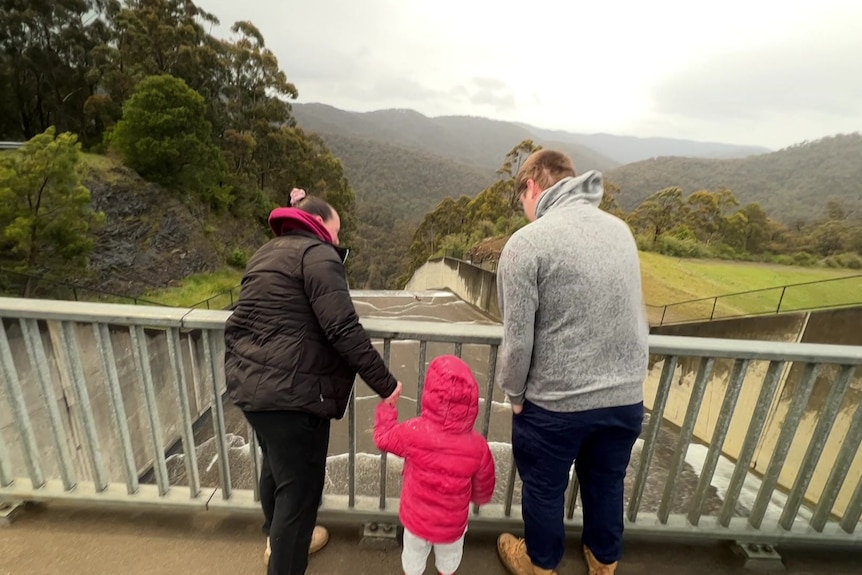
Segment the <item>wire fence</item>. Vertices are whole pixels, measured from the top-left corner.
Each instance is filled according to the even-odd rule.
[[[653,305],[648,306],[650,321],[653,325],[703,321],[795,312],[812,311],[823,309],[849,307],[862,305],[862,274],[764,288],[683,301],[661,306]]]
[[[75,282],[57,280],[34,274],[28,274],[7,269],[0,267],[0,293],[21,297],[38,298],[74,301],[93,301],[107,303],[143,304],[147,305],[164,306],[163,304],[147,298],[136,296],[121,294],[81,285]]]

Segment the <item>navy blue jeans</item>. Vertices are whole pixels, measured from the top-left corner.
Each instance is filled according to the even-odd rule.
[[[523,482],[522,507],[527,551],[534,565],[544,569],[556,569],[564,555],[565,535],[563,521],[565,497],[571,466],[574,460],[583,508],[583,542],[601,563],[612,563],[619,560],[622,552],[624,480],[633,445],[641,432],[644,414],[643,404],[567,413],[550,412],[526,401],[521,414],[513,415],[512,444],[515,462]]]

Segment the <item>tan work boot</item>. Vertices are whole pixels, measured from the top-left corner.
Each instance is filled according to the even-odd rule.
[[[313,554],[323,548],[328,542],[329,538],[329,534],[327,529],[321,526],[315,526],[313,531],[311,543],[309,549],[309,554]],[[269,537],[267,537],[264,555],[264,564],[268,565],[271,554],[271,546]]]
[[[587,563],[589,575],[614,575],[618,562],[616,562],[609,564],[604,564],[598,561],[588,547],[584,546],[583,548],[586,562]]]
[[[504,565],[512,575],[558,575],[553,570],[536,567],[528,556],[525,541],[510,534],[502,534],[498,539],[497,546],[499,556]]]

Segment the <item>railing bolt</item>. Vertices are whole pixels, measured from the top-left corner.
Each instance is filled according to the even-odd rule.
[[[773,549],[771,545],[767,544],[762,546],[762,550],[767,553],[772,553],[773,551]]]
[[[371,523],[369,526],[369,530],[373,532],[376,532],[378,529],[378,524],[376,523]]]
[[[749,546],[748,547],[749,551],[756,553],[759,551],[759,548],[757,544],[751,543],[747,545]]]

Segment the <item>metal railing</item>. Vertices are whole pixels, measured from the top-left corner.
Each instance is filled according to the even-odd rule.
[[[650,316],[654,325],[736,318],[857,306],[862,305],[862,274],[833,278],[744,291],[683,301],[664,305],[647,305],[652,310],[656,310]],[[810,299],[818,299],[823,303],[811,304]]]
[[[256,482],[260,461],[254,435],[245,427],[248,443],[238,442],[230,405],[223,404],[223,325],[230,312],[0,298],[0,500],[73,500],[78,502],[259,512]],[[851,386],[856,368],[862,364],[862,347],[650,336],[652,363],[646,403],[651,412],[627,487],[626,532],[718,539],[862,543],[862,475],[851,467],[862,442],[862,408],[858,386]],[[501,326],[369,319],[362,321],[402,380],[413,373],[418,414],[427,362],[439,353],[454,353],[467,359],[480,381],[482,405],[476,428],[494,443],[499,488],[492,503],[473,509],[470,524],[500,529],[520,525],[519,480],[506,445],[511,417],[494,380]],[[398,522],[397,458],[380,457],[368,448],[367,401],[360,386],[350,400],[346,418],[333,425],[332,444],[343,446],[344,459],[334,454],[330,479],[337,480],[336,464],[342,465],[344,485],[325,494],[320,518]],[[567,529],[580,529],[576,478],[568,489],[564,516]],[[691,480],[689,453],[698,444],[695,435],[708,437],[702,467],[695,480]],[[723,501],[715,501],[710,486],[725,466],[732,468]],[[710,393],[720,408],[704,433],[699,416]],[[723,455],[734,432],[744,439],[733,464]],[[685,407],[679,427],[666,425],[675,401]],[[800,452],[795,471],[787,480],[789,452]],[[758,485],[753,501],[743,505],[742,490]],[[190,457],[178,458],[170,451],[174,442]],[[786,499],[771,517],[775,497]],[[152,469],[153,485],[139,479]],[[772,432],[772,452],[762,450]],[[680,400],[677,388],[687,388],[690,393]],[[211,432],[212,438],[202,442],[200,432]],[[823,401],[812,413],[809,402]]]
[[[237,285],[217,293],[188,307],[194,309],[200,308],[222,310],[226,309],[234,304],[238,300],[241,288],[241,285]]]

